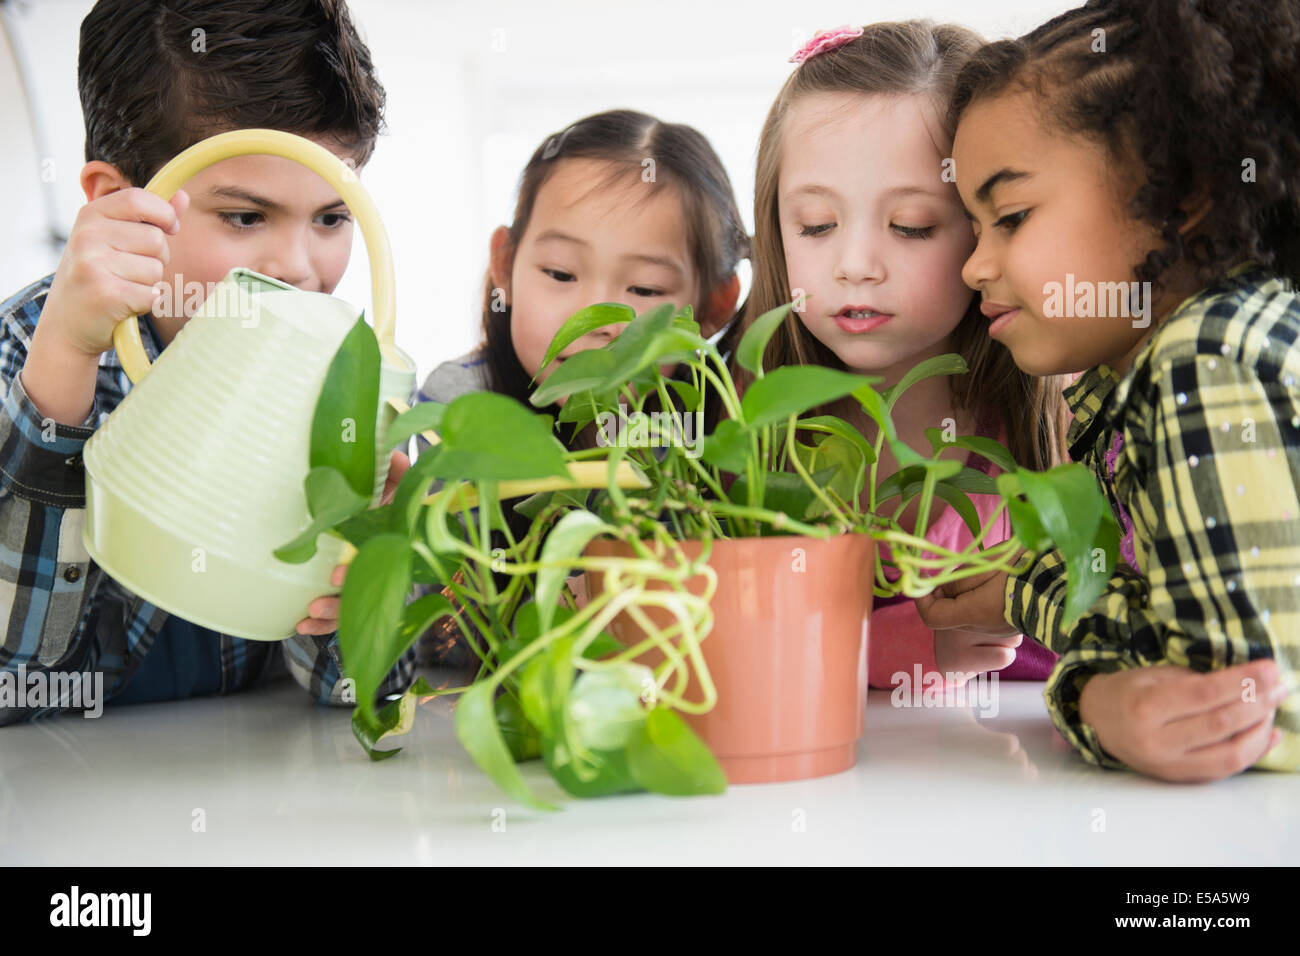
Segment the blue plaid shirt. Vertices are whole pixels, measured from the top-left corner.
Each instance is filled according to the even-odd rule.
[[[45,276],[0,305],[0,510],[0,671],[8,672],[10,687],[19,673],[103,673],[103,703],[171,699],[209,692],[232,693],[288,671],[318,703],[353,706],[350,684],[342,680],[337,633],[322,636],[294,635],[281,642],[250,641],[208,630],[175,618],[121,586],[91,561],[81,538],[85,517],[85,478],[81,455],[85,442],[132,387],[113,350],[101,355],[93,408],[81,426],[48,422],[27,396],[19,377],[53,277]],[[68,700],[47,700],[48,706],[21,706],[0,697],[0,725],[22,721],[67,709]],[[398,662],[379,691],[380,697],[405,691],[414,679],[415,654],[413,649]],[[145,350],[153,360],[163,348],[148,315],[138,318]]]

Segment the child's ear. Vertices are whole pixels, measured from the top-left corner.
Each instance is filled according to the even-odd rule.
[[[1195,228],[1213,207],[1213,200],[1208,192],[1199,192],[1181,206],[1187,217],[1186,222],[1179,228],[1179,232],[1185,235]]]
[[[503,290],[508,305],[510,297],[510,281],[515,250],[508,227],[499,226],[493,231],[490,241],[490,259],[489,272],[493,287]]]
[[[735,311],[740,289],[740,281],[738,276],[733,274],[730,278],[719,285],[709,297],[700,320],[701,334],[707,339],[722,329],[733,316]]]
[[[78,180],[88,203],[125,188],[131,188],[132,184],[114,165],[95,159],[83,166]]]

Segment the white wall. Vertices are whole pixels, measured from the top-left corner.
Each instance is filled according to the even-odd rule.
[[[436,363],[470,348],[477,341],[477,313],[489,233],[511,215],[519,172],[538,142],[584,115],[623,106],[694,125],[709,137],[729,170],[748,227],[752,228],[753,162],[759,128],[772,99],[792,66],[786,61],[793,50],[820,28],[918,16],[967,24],[990,38],[1020,33],[1074,4],[1067,0],[840,2],[833,0],[656,0],[644,3],[582,0],[351,0],[353,15],[367,40],[388,95],[387,133],[362,176],[386,221],[396,261],[399,343],[416,358],[421,376]],[[5,135],[0,161],[5,227],[0,230],[0,299],[55,267],[58,251],[44,240],[41,169],[54,172],[55,217],[65,233],[83,199],[76,181],[82,161],[83,134],[75,81],[78,28],[90,0],[19,0],[12,14],[33,70],[36,107],[50,137],[47,151],[34,143],[10,48],[0,43],[0,123]],[[337,294],[359,305],[368,301],[368,273],[359,243]]]

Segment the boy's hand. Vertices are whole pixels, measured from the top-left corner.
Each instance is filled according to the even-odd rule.
[[[1009,639],[1019,637],[1019,631],[1006,621],[1004,614],[1007,574],[1003,572],[989,572],[985,574],[941,585],[930,594],[915,599],[916,606],[923,623],[936,633],[936,656],[940,649],[940,634],[956,629],[983,636],[992,645],[1015,648],[1020,642],[1009,643]],[[954,636],[952,640],[944,642],[955,646],[968,646],[971,640]]]
[[[152,309],[170,252],[166,236],[179,232],[179,217],[189,205],[188,195],[179,190],[170,203],[143,189],[129,188],[109,193],[84,206],[79,212],[52,281],[21,372],[21,384],[40,414],[54,421],[80,426],[93,409],[100,354],[112,346],[112,332],[119,321]]]
[[[320,636],[336,631],[338,626],[339,596],[318,597],[309,606],[309,616],[298,623],[296,630],[299,634]],[[390,466],[380,501],[381,506],[391,503],[400,480],[411,465],[408,455],[395,450],[390,457]],[[347,568],[346,563],[334,567],[331,577],[331,586],[341,587]]]
[[[1079,701],[1081,719],[1092,726],[1103,749],[1132,769],[1167,781],[1204,782],[1225,778],[1255,764],[1282,736],[1273,727],[1274,712],[1289,692],[1274,661],[1267,659],[1204,674],[1176,666],[1144,667],[1094,675],[1085,684]]]
[[[119,189],[83,206],[77,216],[52,282],[38,329],[56,332],[62,345],[95,358],[112,346],[112,331],[119,321],[152,310],[170,253],[167,236],[179,233],[179,217],[189,205],[188,194],[179,190],[170,202],[142,188]]]

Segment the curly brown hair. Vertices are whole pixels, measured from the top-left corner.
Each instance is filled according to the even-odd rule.
[[[1047,22],[1021,38],[995,42],[980,49],[962,69],[951,101],[950,120],[955,127],[964,111],[977,100],[1026,90],[1038,98],[1041,121],[1068,134],[1082,134],[1103,145],[1123,173],[1131,216],[1158,229],[1162,242],[1134,267],[1134,278],[1159,286],[1161,277],[1180,262],[1204,285],[1214,284],[1239,263],[1253,261],[1295,281],[1300,280],[1300,0],[1094,0]],[[1190,208],[1203,207],[1208,199],[1208,210],[1193,228],[1180,234]]]

